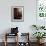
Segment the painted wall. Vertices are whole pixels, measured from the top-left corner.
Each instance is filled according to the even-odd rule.
[[[36,24],[36,0],[0,0],[0,34],[2,34],[6,32],[10,32],[9,28],[13,27],[17,27],[15,26],[19,27],[19,32],[29,32],[31,37],[32,37],[32,32],[33,32],[31,28],[32,23],[33,24]],[[24,22],[11,22],[11,6],[24,6]]]

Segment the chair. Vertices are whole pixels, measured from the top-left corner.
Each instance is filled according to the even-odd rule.
[[[18,34],[17,35],[15,34],[11,35],[13,34],[10,34],[6,33],[5,36],[5,46],[7,46],[7,38],[14,37],[12,36],[17,36],[17,38],[14,39],[17,41],[16,44],[17,42],[16,46],[18,46]]]
[[[21,36],[22,38],[21,39],[24,40],[24,41],[22,41],[19,43],[19,46],[30,46],[30,42],[29,42],[29,33],[21,33]],[[24,40],[24,39],[26,39]],[[26,41],[25,41],[26,40]]]
[[[18,27],[15,28],[11,28],[11,33],[5,33],[5,46],[7,46],[7,43],[9,43],[7,42],[7,38],[13,38],[14,35],[16,37],[15,40],[17,40],[16,44],[17,43],[16,46],[18,46]],[[17,36],[17,37],[16,36]],[[16,38],[17,38],[17,39]]]

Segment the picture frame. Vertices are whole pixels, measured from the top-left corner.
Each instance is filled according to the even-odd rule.
[[[23,22],[24,20],[24,6],[12,6],[11,9],[11,21],[14,22]]]

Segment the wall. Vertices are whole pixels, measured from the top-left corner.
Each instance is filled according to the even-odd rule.
[[[17,27],[15,26],[19,27],[19,32],[29,32],[32,37],[32,31],[30,26],[33,24],[36,24],[36,0],[0,0],[0,34],[2,34],[10,30],[7,30],[12,27]],[[24,22],[11,22],[11,6],[24,6]]]

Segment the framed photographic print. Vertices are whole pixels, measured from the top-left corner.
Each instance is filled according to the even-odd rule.
[[[24,20],[24,6],[12,6],[11,11],[11,21],[14,22],[23,22]]]

